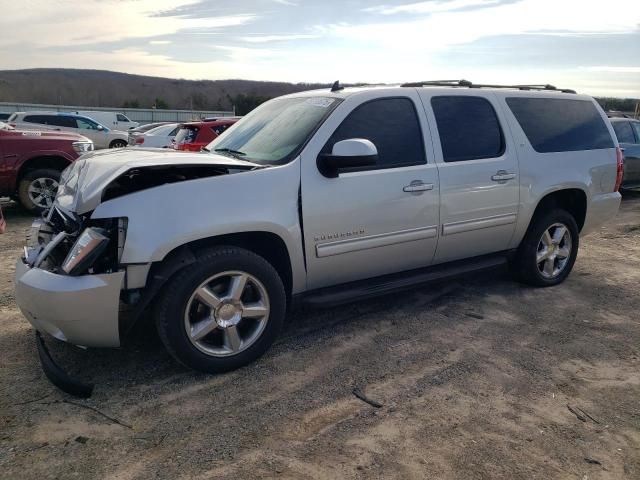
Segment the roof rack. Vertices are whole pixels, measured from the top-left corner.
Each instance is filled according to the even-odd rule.
[[[559,89],[554,86],[549,84],[543,85],[502,85],[480,84],[475,84],[467,80],[462,79],[460,80],[438,80],[414,82],[405,83],[400,86],[403,87],[441,86],[452,87],[477,88],[499,88],[525,90],[548,91],[556,91],[566,93],[576,94],[576,91],[571,89]]]

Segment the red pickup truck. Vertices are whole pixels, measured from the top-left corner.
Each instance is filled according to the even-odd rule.
[[[61,172],[82,153],[93,150],[94,146],[92,141],[78,134],[54,131],[20,131],[0,121],[0,196],[8,196],[19,201],[24,207],[34,213],[41,212],[51,205],[55,197]]]

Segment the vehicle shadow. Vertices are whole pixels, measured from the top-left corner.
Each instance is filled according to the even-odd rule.
[[[193,371],[179,364],[165,349],[157,333],[153,316],[147,315],[134,326],[119,349],[83,349],[49,338],[45,339],[47,346],[56,363],[75,379],[96,384],[94,396],[111,395],[120,389],[152,383],[167,384],[175,383],[186,384],[212,379],[212,375]],[[364,320],[373,326],[383,318],[394,315],[394,310],[410,308],[424,309],[434,305],[463,288],[460,282],[454,280],[446,283],[435,283],[391,295],[378,297],[374,299],[325,308],[297,307],[289,313],[280,336],[264,357],[243,369],[261,368],[261,363],[277,361],[277,357],[284,357],[332,338],[337,328],[350,328],[350,324]],[[477,282],[481,284],[498,279],[510,280],[505,269],[484,273],[478,273],[464,279],[464,283]],[[38,360],[34,349],[34,364]],[[222,374],[215,377],[223,377],[230,374]],[[47,381],[43,374],[42,381]]]

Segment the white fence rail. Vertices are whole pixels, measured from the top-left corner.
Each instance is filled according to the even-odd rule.
[[[210,111],[155,109],[118,108],[75,106],[40,104],[22,103],[0,102],[0,112],[5,113],[11,113],[21,111],[33,111],[37,110],[44,111],[74,112],[79,111],[101,111],[121,113],[125,114],[131,120],[143,124],[157,122],[183,122],[201,119],[207,117],[212,117],[235,116],[235,111]]]

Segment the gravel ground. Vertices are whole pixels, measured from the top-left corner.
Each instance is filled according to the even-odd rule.
[[[13,204],[3,204],[10,229],[0,240],[0,479],[96,478],[119,479],[303,478],[574,479],[639,479],[640,470],[640,195],[627,195],[618,216],[598,233],[584,239],[574,272],[563,285],[549,289],[533,289],[512,282],[504,271],[333,309],[296,311],[280,339],[262,360],[226,375],[209,376],[184,370],[165,353],[152,327],[141,325],[125,349],[87,352],[62,344],[50,344],[55,358],[68,370],[97,384],[91,400],[73,400],[50,385],[40,370],[31,329],[14,304],[12,280],[15,262],[31,220]],[[383,406],[376,409],[352,395],[354,387]]]

